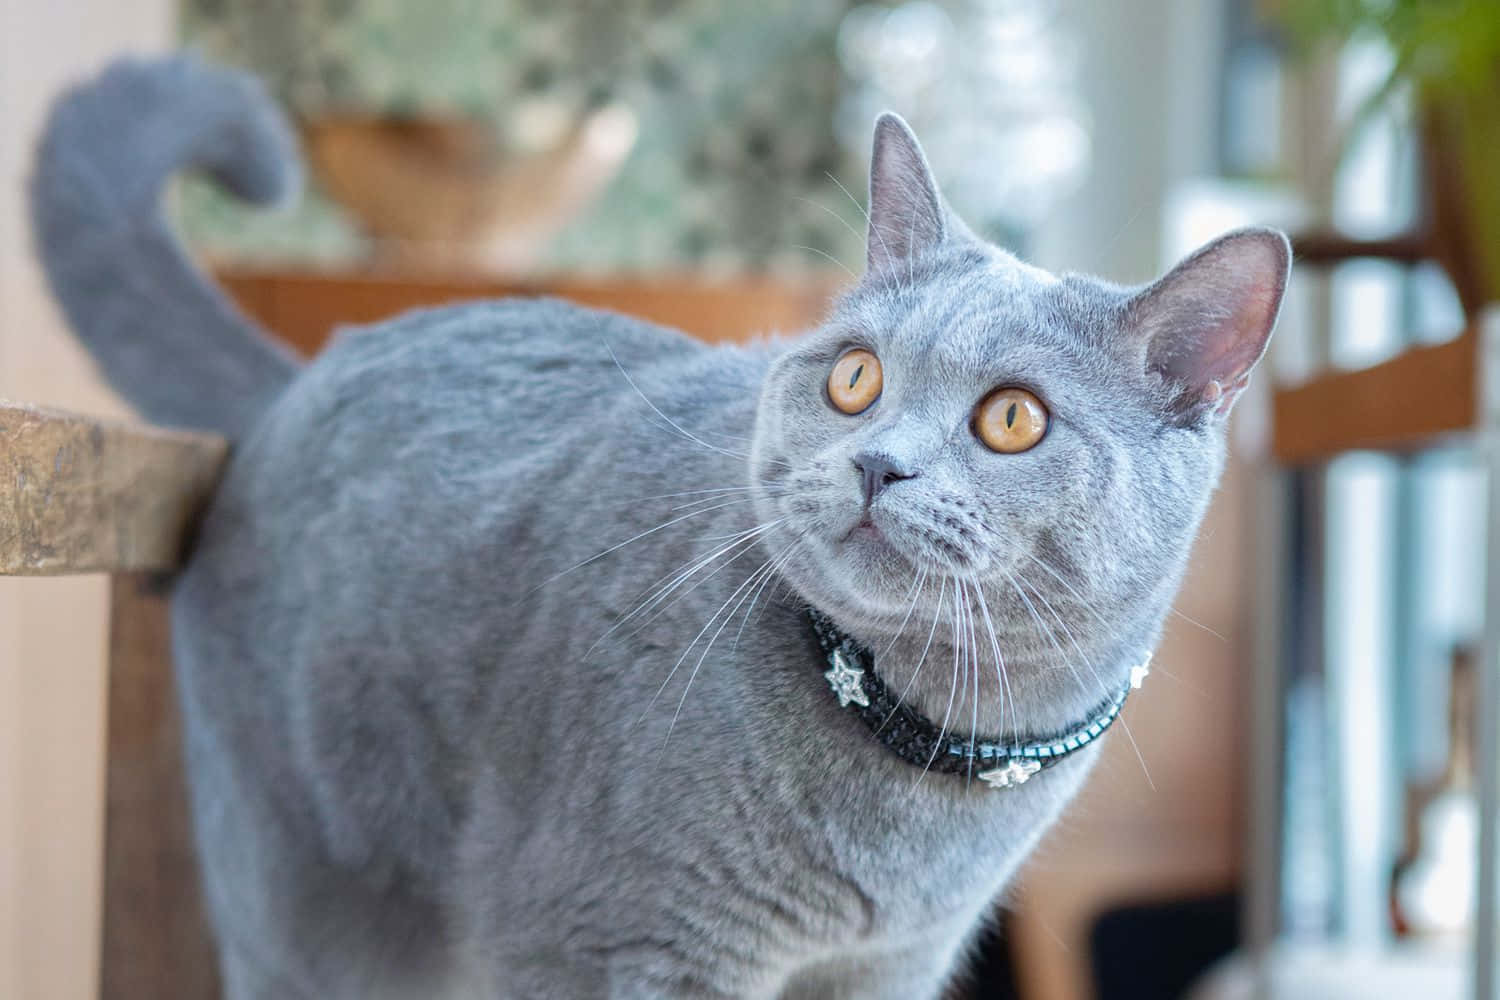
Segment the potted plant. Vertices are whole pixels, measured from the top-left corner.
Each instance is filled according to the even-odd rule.
[[[1472,315],[1487,302],[1500,301],[1500,5],[1493,0],[1282,0],[1283,19],[1295,37],[1309,43],[1370,33],[1385,40],[1395,58],[1387,77],[1365,108],[1385,106],[1398,94],[1408,91],[1422,140],[1424,172],[1429,213],[1427,238],[1432,254],[1446,267],[1466,310]]]
[[[182,6],[186,38],[221,62],[249,67],[266,81],[298,122],[305,153],[322,189],[365,231],[372,256],[406,266],[521,271],[535,266],[541,248],[597,195],[619,170],[636,142],[636,116],[629,103],[613,97],[626,70],[610,64],[579,69],[587,56],[547,50],[523,60],[516,52],[522,17],[512,6],[455,2],[411,4],[323,0],[274,5],[253,0],[189,0]],[[539,75],[551,59],[565,72]],[[579,84],[552,86],[554,74]]]

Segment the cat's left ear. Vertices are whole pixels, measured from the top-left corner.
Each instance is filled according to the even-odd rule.
[[[1290,269],[1291,247],[1284,233],[1268,228],[1248,228],[1229,233],[1194,252],[1163,277],[1135,296],[1128,305],[1128,323],[1145,344],[1147,367],[1175,390],[1170,407],[1179,418],[1191,421],[1208,414],[1225,415],[1248,382],[1252,368],[1263,355],[1279,311]]]
[[[872,274],[893,270],[905,276],[911,259],[944,240],[948,233],[949,221],[935,180],[916,137],[904,120],[894,113],[885,112],[877,119],[871,160],[867,246],[867,271]]]

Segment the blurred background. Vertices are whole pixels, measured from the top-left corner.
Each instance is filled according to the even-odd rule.
[[[278,214],[250,214],[195,180],[180,184],[170,202],[183,234],[247,311],[304,350],[315,351],[333,326],[456,298],[545,291],[646,316],[715,340],[815,325],[829,296],[862,269],[864,175],[874,114],[893,107],[915,126],[953,206],[978,230],[1042,266],[1141,282],[1219,231],[1256,221],[1296,233],[1298,263],[1267,371],[1236,411],[1233,456],[1166,634],[1150,696],[1133,702],[1084,796],[1031,860],[956,997],[1052,1000],[1196,997],[1495,997],[1493,788],[1500,695],[1484,621],[1488,533],[1483,440],[1485,304],[1500,298],[1500,7],[1491,0],[760,0],[0,0],[0,397],[123,415],[67,336],[31,256],[22,199],[34,135],[57,90],[120,53],[186,45],[261,74],[297,120],[310,169],[307,196]],[[0,580],[0,996],[78,999],[97,994],[107,584],[86,579]]]

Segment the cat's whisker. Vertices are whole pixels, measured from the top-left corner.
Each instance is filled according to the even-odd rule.
[[[1014,699],[1010,689],[1008,674],[1000,647],[997,634],[982,589],[979,588],[978,596],[980,607],[988,633],[996,667],[997,683],[1001,703],[1000,710],[1000,734],[1005,732],[1004,723],[1006,706],[1008,701],[1013,715],[1018,714],[1018,707],[1014,703]]]
[[[1153,793],[1157,790],[1142,751],[1134,737],[1127,720],[1122,717],[1118,720],[1137,759],[1149,787]]]
[[[718,432],[704,430],[700,428],[697,434],[685,435],[680,425],[657,410],[642,417],[645,423],[652,427],[659,429],[673,436],[682,437],[691,443],[697,444],[719,454],[744,461],[749,461],[749,453],[732,450],[701,439],[700,434],[718,434]],[[750,440],[747,438],[737,438],[737,440]]]
[[[693,638],[676,662],[672,664],[672,669],[666,671],[666,678],[661,679],[661,683],[643,710],[634,722],[630,724],[630,729],[634,730],[651,714],[651,710],[660,698],[667,685],[672,684],[672,679],[676,674],[676,670],[682,666],[682,661],[687,660],[688,655],[707,631],[714,626],[714,622],[718,620],[718,613],[723,612],[724,608],[729,606],[729,601],[735,600],[735,595],[739,592],[737,588],[734,594],[730,594],[728,600],[718,606],[718,610],[711,615],[706,623]],[[667,736],[672,735],[672,730],[667,729]],[[751,571],[751,577],[757,571]],[[663,741],[663,751],[666,746]],[[766,564],[761,564],[763,569]]]
[[[919,674],[930,650],[941,615],[946,591],[947,580],[940,577],[940,588],[931,628],[922,652],[906,684],[891,711],[874,732],[878,735],[891,720],[899,709]]]
[[[1114,624],[1093,608],[1069,581],[1047,562],[1031,552],[1026,552],[1027,557],[1055,579],[1072,595],[1082,609],[1094,616],[1096,620],[1108,630],[1113,631]],[[1033,586],[1033,591],[1038,590]]]
[[[816,254],[831,262],[840,268],[850,276],[856,283],[860,277],[842,261],[827,252],[817,248],[801,244],[791,244],[792,248],[805,250]]]
[[[1209,626],[1193,618],[1182,612],[1175,607],[1169,607],[1169,613],[1171,613],[1222,641],[1227,643],[1229,641],[1226,636]]]
[[[1199,684],[1195,683],[1185,676],[1153,663],[1151,670],[1151,676],[1154,680],[1159,676],[1168,680],[1194,696],[1204,702],[1212,702],[1216,700],[1216,696]]]
[[[928,575],[928,570],[924,565],[914,577],[913,585],[907,596],[910,600],[910,604],[904,618],[879,656],[874,659],[877,664],[887,656],[903,633],[919,600],[919,593]]]
[[[735,502],[726,503],[697,510],[681,515],[637,534],[573,565],[545,579],[526,592],[525,597],[529,597],[537,591],[561,578],[598,560],[632,543],[673,525],[697,516],[729,506],[733,506]]]
[[[666,414],[649,399],[636,383],[630,374],[619,360],[612,346],[607,339],[601,336],[601,340],[615,365],[632,389],[660,419],[664,421],[674,430],[688,440],[710,451],[733,458],[749,461],[748,455],[720,448],[705,441],[688,431]]]
[[[700,540],[705,542],[712,543],[726,540],[735,537],[732,533],[730,534],[712,535],[702,536]]]
[[[1031,592],[1042,605],[1062,632],[1064,637],[1092,676],[1097,687],[1099,697],[1106,698],[1110,693],[1109,686],[1099,674],[1063,617],[1038,587],[1018,575],[1017,579]],[[1058,651],[1066,666],[1076,674],[1072,659],[1059,646]],[[1083,683],[1080,677],[1079,684],[1083,688]]]
[[[703,635],[707,633],[720,614],[729,604],[739,592],[737,588],[694,637],[674,664],[631,728],[636,728],[644,721],[682,664]],[[764,568],[769,563],[768,559],[760,568]],[[760,570],[756,570],[750,575],[754,576]]]
[[[1085,654],[1073,633],[1061,616],[1051,605],[1042,592],[1033,585],[1031,589],[1062,629],[1066,637],[1081,658],[1104,696],[1108,697],[1108,687],[1100,676],[1091,659]],[[1127,720],[1120,718],[1120,723],[1137,758],[1149,786],[1154,792],[1155,786],[1142,752],[1130,728]],[[1077,597],[1077,591],[1043,562],[1033,557],[1034,561],[1050,572]]]
[[[778,595],[785,593],[794,593],[793,589],[785,574],[785,570],[792,560],[800,551],[800,545],[788,553],[782,561],[773,582],[770,587],[766,603],[762,605],[756,619],[757,624],[764,615],[766,608],[778,601]],[[800,543],[805,541],[811,529],[804,529],[795,540]]]
[[[796,593],[784,577],[778,579],[772,587],[771,594],[768,602],[776,602],[782,595]]]
[[[680,499],[684,497],[697,496],[701,497],[705,503],[711,501],[715,494],[725,499],[736,494],[749,493],[761,488],[753,485],[683,491],[638,497],[616,501],[609,506],[614,507],[632,507],[660,500]],[[779,491],[783,487],[767,485],[766,489],[770,492]]]
[[[881,230],[874,225],[868,210],[832,172],[824,170],[825,174],[845,195],[865,219],[868,232],[880,241],[882,251],[889,259],[893,256]],[[907,255],[909,268],[911,255]],[[914,212],[912,218],[916,217]]]
[[[775,579],[805,539],[805,531],[786,545],[778,555],[774,557],[775,561],[770,572],[762,580],[751,599],[731,647],[731,652],[737,651],[739,643],[754,611],[757,602],[771,580]]]
[[[908,289],[915,289],[914,272],[914,254],[907,254],[908,276]],[[913,212],[909,225],[908,239],[907,246],[914,246],[916,220],[916,216]]]
[[[690,490],[646,496],[618,502],[620,506],[632,505],[657,500],[674,499],[690,496],[705,496],[713,494],[730,494],[750,492],[763,489],[769,492],[777,492],[782,490],[786,487],[773,484],[752,484],[746,485],[706,489]]]
[[[652,605],[664,599],[698,572],[733,549],[741,549],[734,555],[657,611],[630,634],[634,634],[672,606],[711,579],[755,545],[757,541],[772,529],[786,521],[787,517],[780,517],[726,537],[730,540],[705,556],[694,557],[675,570],[659,579],[649,586],[659,588],[629,614],[633,615],[649,609]]]
[[[1049,614],[1058,625],[1065,637],[1073,648],[1086,668],[1100,691],[1100,697],[1110,697],[1110,689],[1094,665],[1094,661],[1086,653],[1071,629],[1060,612],[1053,606],[1052,601],[1047,600],[1047,595],[1042,592],[1035,583],[1027,583],[1025,577],[1021,577],[1017,573],[1017,578],[1022,585],[1029,589],[1047,610]],[[1053,645],[1058,646],[1058,653],[1070,671],[1079,682],[1079,687],[1084,688],[1083,679],[1073,665],[1073,661],[1056,642],[1055,636],[1053,638]],[[1026,601],[1026,596],[1022,589],[1017,589],[1017,594],[1022,595],[1022,600],[1031,605],[1031,601]],[[1067,583],[1067,580],[1063,580],[1058,576],[1059,582]],[[1038,560],[1038,565],[1043,565],[1043,568],[1048,568]],[[1145,762],[1142,762],[1142,768],[1145,768]],[[1049,630],[1049,637],[1053,630]],[[1126,726],[1127,732],[1130,727]],[[1148,781],[1152,779],[1148,776]],[[1076,590],[1073,594],[1077,594]],[[1124,719],[1121,723],[1124,724]]]
[[[865,241],[865,235],[860,233],[847,219],[827,205],[810,198],[799,196],[793,196],[794,200],[822,210],[842,224],[859,242]]]
[[[984,586],[977,582],[974,589],[976,599],[980,605],[980,611],[990,638],[990,650],[995,658],[995,671],[999,678],[999,690],[996,696],[1001,704],[999,723],[999,732],[1018,732],[1022,727],[1022,717],[1020,717],[1020,706],[1011,690],[1011,672],[1005,666],[1005,654],[1002,654],[998,636],[995,632],[995,622],[990,616],[990,606],[984,598]],[[1005,726],[1006,718],[1010,718],[1010,731]],[[977,657],[974,666],[979,666]]]
[[[1056,652],[1077,685],[1081,694],[1088,698],[1087,684],[1074,664],[1071,657],[1058,641],[1056,630],[1044,620],[1027,594],[1027,588],[1033,591],[1038,599],[1045,601],[1044,597],[1034,585],[1029,584],[1018,574],[1013,576],[1007,571],[1005,575],[1044,636]],[[1096,673],[1095,680],[1102,696],[1107,696],[1108,690]],[[1048,611],[1054,618],[1058,618],[1057,612],[1049,604]],[[1077,651],[1078,646],[1069,633],[1069,640]],[[1063,625],[1059,617],[1058,624]],[[1080,658],[1083,653],[1079,650]]]
[[[753,591],[758,581],[771,573],[773,560],[769,559],[764,562],[731,594],[730,600],[743,593],[729,611],[723,614],[723,620],[705,645],[688,678],[668,726],[663,745],[663,752],[674,730],[694,681],[718,638]],[[723,610],[722,606],[720,612],[710,619],[710,626]]]
[[[759,498],[754,496],[730,499],[721,496],[672,506],[668,512],[682,510],[701,506],[705,504],[717,501],[723,501],[726,506],[736,506],[755,502]]]
[[[969,664],[967,668],[972,678],[972,693],[971,718],[968,769],[967,781],[971,783],[975,758],[975,742],[977,738],[979,695],[979,664],[978,647],[972,605],[966,615],[968,624]],[[980,589],[976,583],[976,592]]]
[[[1031,585],[1034,594],[1056,621],[1066,637],[1081,658],[1105,697],[1109,694],[1108,688],[1090,659],[1084,652],[1071,630],[1039,589]],[[1149,773],[1149,768],[1128,724],[1128,721],[1122,717],[1118,720],[1139,762],[1149,787],[1155,792],[1155,784]],[[1068,662],[1065,655],[1063,661]]]
[[[713,503],[717,501],[725,501],[735,504],[740,504],[754,502],[759,497],[753,494],[749,496],[740,497],[736,499],[736,494],[730,494],[726,493],[715,496],[703,497],[673,505],[668,508],[668,512],[688,509]]]
[[[1107,698],[1110,694],[1108,686],[1083,650],[1062,616],[1041,591],[1018,574],[1015,578],[1018,594],[1036,619],[1083,694],[1088,695],[1086,683],[1074,664],[1071,656],[1065,651],[1057,640],[1055,630],[1043,621],[1026,595],[1024,590],[1029,589],[1046,610],[1093,678],[1100,698]]]
[[[778,594],[786,584],[785,571],[787,566],[798,553],[801,546],[797,546],[783,559],[769,587],[769,596],[756,615],[756,625],[762,620],[768,607],[776,602]],[[797,538],[798,543],[804,541],[805,532]]]
[[[755,609],[756,603],[771,579],[775,577],[777,570],[777,565],[773,565],[770,572],[763,576],[760,582],[752,592],[749,603],[743,616],[739,627],[731,644],[730,653],[733,654],[737,652],[740,641]]]
[[[956,701],[960,718],[963,706],[967,698],[969,655],[970,651],[968,640],[966,612],[970,600],[967,581],[963,589],[963,602],[957,606],[956,624],[958,631],[958,641],[956,648],[961,671],[958,689],[960,696]],[[955,730],[958,724],[955,718]]]
[[[667,729],[662,748],[664,753],[694,681],[717,639],[732,619],[735,613],[749,596],[749,588],[753,587],[760,575],[770,570],[773,560],[768,558],[740,584],[690,644],[672,670],[673,674],[690,653],[692,648],[719,616],[724,614],[723,621],[708,641],[691,672]],[[725,615],[724,611],[738,595],[740,600]]]
[[[743,544],[740,550],[670,600],[665,599],[672,594],[670,590],[660,598],[663,602],[627,634],[627,638],[637,635],[682,601],[687,599],[692,593],[738,561],[747,553],[755,549],[755,541],[751,541]],[[673,590],[685,583],[692,573],[673,584]],[[696,567],[695,573],[704,567]],[[730,543],[735,546],[741,543]]]
[[[953,641],[954,653],[952,676],[950,683],[950,695],[939,730],[939,737],[934,746],[932,753],[912,787],[914,792],[929,771],[938,754],[942,749],[957,692],[959,664],[964,648],[962,631],[959,623],[961,617],[959,596],[967,597],[967,590],[961,579],[955,578],[955,597],[953,614],[950,619],[950,633]]]
[[[700,427],[696,432],[701,435],[709,435],[737,441],[751,442],[753,439],[753,435],[738,434],[726,431]]]
[[[1004,722],[1006,704],[1006,680],[1003,668],[1003,657],[999,648],[998,640],[981,586],[978,593],[981,615],[985,623],[996,672],[997,696],[1000,702],[1000,734],[1005,733]]]
[[[732,550],[739,548],[734,556],[672,601],[661,607],[659,613],[652,615],[629,634],[633,635],[656,619],[659,615],[733,562],[754,546],[755,540],[767,531],[783,522],[786,518],[779,518],[736,534],[731,541],[705,556],[697,557],[651,584],[647,589],[657,588],[654,592],[608,629],[584,654],[585,659],[613,633],[637,616],[664,600],[694,575]]]

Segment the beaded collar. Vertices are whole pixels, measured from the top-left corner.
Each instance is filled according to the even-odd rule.
[[[1150,653],[1131,670],[1128,684],[1078,727],[1055,737],[1010,742],[945,732],[919,712],[894,697],[873,668],[871,654],[816,609],[809,609],[810,621],[830,668],[822,673],[841,707],[852,708],[878,741],[908,763],[936,772],[977,777],[994,789],[1015,787],[1097,740],[1117,718],[1130,691],[1141,687],[1149,671]]]

